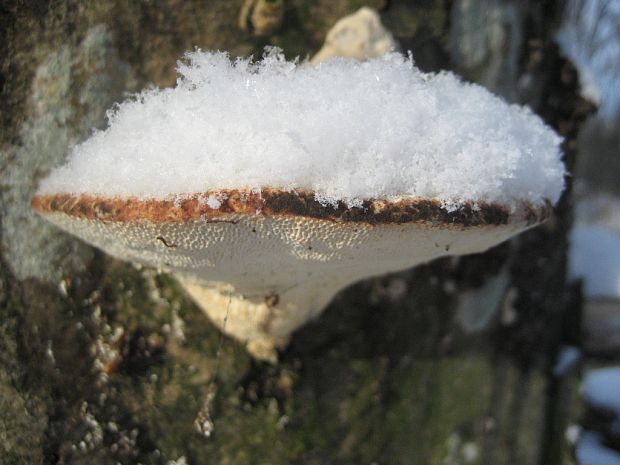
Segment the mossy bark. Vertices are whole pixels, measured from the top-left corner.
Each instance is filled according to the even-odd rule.
[[[63,159],[69,145],[86,137],[93,127],[104,127],[105,110],[129,92],[151,85],[168,86],[175,83],[174,64],[186,48],[223,49],[234,55],[259,54],[265,44],[279,45],[289,56],[313,54],[334,21],[364,4],[382,8],[383,21],[426,70],[457,66],[463,74],[501,92],[510,84],[506,97],[527,102],[566,138],[567,165],[573,165],[575,130],[591,108],[578,97],[575,71],[558,56],[547,21],[558,13],[556,2],[522,2],[518,14],[517,74],[497,81],[484,68],[484,57],[470,68],[451,56],[453,12],[460,2],[432,1],[287,1],[282,30],[268,38],[237,29],[241,0],[139,2],[59,0],[3,3],[0,9],[0,45],[2,105],[0,220],[2,249],[0,260],[0,464],[72,463],[303,464],[572,464],[563,433],[575,393],[575,376],[554,377],[552,367],[562,344],[579,345],[579,302],[564,280],[567,229],[572,221],[568,196],[559,204],[555,220],[487,253],[458,260],[442,260],[414,270],[357,284],[339,295],[321,317],[298,332],[277,366],[255,363],[238,343],[221,336],[170,277],[111,259],[48,226],[30,212],[29,203],[38,179]],[[212,420],[213,432],[209,437],[196,431],[195,418]],[[518,78],[530,85],[516,90]]]

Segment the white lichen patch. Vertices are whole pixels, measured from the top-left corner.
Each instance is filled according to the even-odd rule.
[[[178,66],[179,77],[176,88],[147,90],[108,111],[109,127],[73,149],[68,164],[59,169],[42,183],[39,194],[66,193],[145,198],[163,198],[223,189],[260,189],[266,187],[314,191],[323,204],[343,200],[352,206],[367,198],[423,197],[441,200],[447,209],[454,209],[467,200],[510,204],[526,201],[536,205],[557,200],[563,188],[564,167],[560,159],[560,138],[527,108],[508,104],[478,86],[464,83],[450,73],[426,74],[414,67],[412,60],[395,53],[363,62],[336,58],[317,65],[286,61],[279,51],[271,49],[259,63],[246,58],[232,61],[226,53],[188,52]],[[208,198],[207,203],[215,205],[220,200]]]
[[[68,271],[80,270],[91,255],[90,250],[51,227],[32,212],[30,203],[40,177],[52,168],[63,162],[71,146],[91,133],[93,127],[101,127],[104,123],[105,111],[133,82],[128,65],[120,60],[110,33],[101,24],[88,30],[82,42],[75,46],[65,45],[55,50],[50,50],[36,68],[29,99],[29,116],[19,130],[19,144],[9,145],[0,154],[0,201],[1,233],[3,252],[12,272],[20,279],[32,277],[58,283]]]

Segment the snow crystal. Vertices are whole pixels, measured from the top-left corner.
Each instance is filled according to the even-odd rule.
[[[593,370],[586,377],[583,384],[583,396],[589,404],[597,408],[613,412],[620,416],[620,367],[610,367]]]
[[[215,209],[219,209],[221,205],[221,201],[213,194],[211,194],[207,199],[206,203],[210,208]]]
[[[66,165],[54,171],[41,185],[39,194],[65,193],[147,198],[162,198],[229,189],[258,189],[268,187],[314,191],[320,201],[330,203],[340,200],[358,206],[361,199],[410,196],[437,198],[449,209],[468,201],[498,202],[509,206],[520,200],[540,204],[546,200],[557,201],[564,185],[564,171],[559,148],[561,139],[527,108],[508,104],[476,85],[464,83],[451,73],[425,74],[414,67],[412,60],[395,53],[365,62],[334,58],[318,65],[286,61],[280,51],[272,49],[258,63],[246,58],[232,61],[224,52],[188,52],[178,66],[179,77],[175,88],[146,90],[108,111],[109,127],[73,148]]]

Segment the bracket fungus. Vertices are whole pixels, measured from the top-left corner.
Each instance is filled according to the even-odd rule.
[[[42,183],[32,205],[46,219],[116,257],[171,271],[217,326],[244,343],[256,358],[274,360],[276,349],[284,346],[295,329],[320,313],[338,291],[349,284],[372,275],[405,269],[440,256],[480,252],[546,219],[563,188],[564,169],[559,148],[560,138],[525,107],[511,106],[477,86],[465,84],[449,73],[425,74],[415,68],[411,60],[395,54],[365,62],[337,59],[315,65],[287,61],[274,49],[260,61],[232,60],[224,53],[190,52],[179,66],[180,79],[174,89],[148,90],[110,111],[108,128],[75,147],[66,165],[53,171]]]

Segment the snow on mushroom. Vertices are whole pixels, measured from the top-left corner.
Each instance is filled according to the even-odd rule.
[[[32,206],[50,221],[116,257],[162,268],[173,273],[214,322],[224,330],[247,344],[249,351],[258,358],[272,359],[294,330],[319,313],[342,287],[368,276],[404,269],[443,255],[480,252],[547,218],[563,187],[564,170],[559,151],[560,138],[525,107],[511,106],[477,86],[465,84],[449,73],[425,74],[416,69],[410,59],[394,54],[362,63],[338,58],[316,65],[286,61],[276,49],[257,62],[239,59],[233,62],[223,53],[190,52],[178,68],[180,75],[176,88],[146,91],[109,112],[110,126],[74,148],[66,165],[53,171],[42,183]]]

